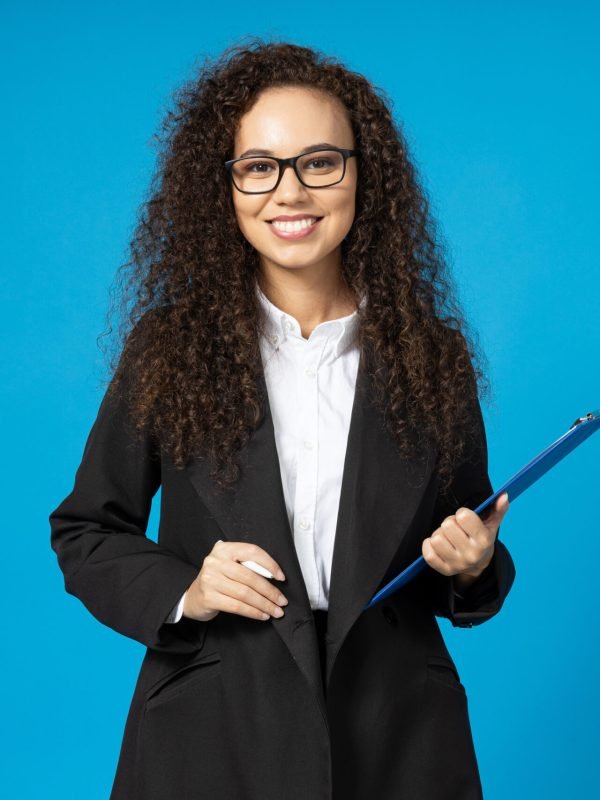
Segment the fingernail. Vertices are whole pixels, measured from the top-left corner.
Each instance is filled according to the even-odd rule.
[[[289,602],[288,601],[281,593],[278,597],[277,602],[281,605],[285,605]]]
[[[276,576],[278,580],[285,580],[285,576],[283,572],[280,570],[279,570]]]
[[[283,616],[284,612],[280,607],[277,607],[274,611],[272,616],[279,617]]]

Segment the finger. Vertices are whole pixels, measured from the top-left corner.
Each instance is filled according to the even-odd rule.
[[[501,524],[503,519],[509,508],[510,504],[508,500],[508,494],[505,492],[497,498],[484,520],[485,526],[496,534]]]
[[[442,557],[434,550],[431,541],[431,537],[424,540],[422,547],[422,553],[425,560],[432,568],[441,573],[447,575],[452,574],[452,569]]]
[[[470,542],[471,538],[469,534],[457,523],[454,516],[445,519],[437,530],[432,535],[432,537],[437,534],[446,538],[455,549],[460,549],[466,546],[466,544]]]
[[[440,556],[451,566],[454,571],[461,571],[479,562],[483,554],[490,548],[489,531],[483,527],[484,533],[487,535],[475,537],[467,535],[454,520],[454,518],[449,518],[433,533],[431,538],[433,547]]]
[[[453,559],[452,563],[459,569],[464,567],[464,565],[476,563],[481,558],[481,554],[489,548],[491,541],[491,533],[479,519],[479,529],[476,534],[468,534],[456,521],[455,516],[445,519],[438,530],[433,535],[438,532],[442,533],[455,550],[454,555],[460,558],[460,562]],[[451,558],[453,554],[441,544],[442,548],[441,553],[446,559]]]
[[[255,544],[243,542],[226,542],[219,540],[212,549],[217,554],[238,562],[247,561],[254,561],[261,566],[269,571],[273,577],[279,580],[285,580],[285,575],[275,560],[263,549]]]
[[[499,514],[501,519],[504,517],[510,506],[509,498],[507,492],[505,492],[496,499],[494,509],[495,507],[495,513]]]
[[[255,618],[261,618],[261,614],[267,613],[269,616],[282,617],[285,611],[278,605],[272,602],[249,586],[221,575],[217,583],[211,587],[209,592],[205,592],[207,599],[212,607],[238,614],[249,616],[248,608],[252,610],[251,616]]]
[[[465,535],[451,517],[442,526],[433,533],[431,538],[433,548],[452,568],[453,572],[461,572],[477,566],[493,552],[494,534],[482,524],[483,535],[476,537]]]
[[[239,583],[248,585],[255,591],[269,600],[273,603],[281,605],[287,605],[287,600],[278,587],[269,582],[266,578],[262,577],[254,572],[246,566],[230,560],[220,560],[223,574]]]
[[[272,602],[281,605],[287,604],[287,600],[278,588],[246,566],[230,559],[217,555],[210,554],[204,559],[203,572],[203,587],[220,588],[222,578],[227,578],[250,587],[256,592]]]
[[[473,549],[479,552],[489,547],[494,538],[496,531],[489,525],[482,520],[479,515],[467,508],[465,509],[459,508],[454,516],[446,518],[450,521],[444,525],[446,519],[442,524],[446,533],[450,539],[466,553],[470,553]],[[462,541],[457,532],[457,528],[466,534],[466,541]]]
[[[267,612],[263,612],[252,606],[248,605],[243,602],[227,596],[218,594],[213,602],[211,602],[212,607],[221,612],[236,614],[249,618],[264,621],[271,619],[271,617]]]
[[[483,524],[481,518],[472,510],[465,507],[460,507],[456,512],[453,518],[454,518],[461,529],[468,535],[476,538],[481,535]]]
[[[464,541],[458,547],[453,544],[441,529],[434,532],[430,538],[432,548],[448,565],[454,568],[460,565],[457,563],[462,559],[465,548],[466,536],[461,533]]]

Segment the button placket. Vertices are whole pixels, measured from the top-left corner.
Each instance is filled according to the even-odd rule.
[[[315,548],[315,539],[314,522],[316,513],[318,452],[318,382],[317,377],[318,367],[325,342],[318,336],[316,339],[303,340],[299,383],[300,389],[299,397],[300,405],[297,457],[297,475],[294,519],[298,543],[306,556],[305,563],[311,564],[307,584],[307,589],[312,606],[318,605],[320,594],[320,583]]]
[[[324,494],[322,509],[319,481],[332,482],[341,474],[343,462],[343,446],[340,451],[341,460],[331,449],[335,439],[334,430],[341,422],[337,413],[332,413],[330,398],[322,395],[323,391],[332,389],[331,370],[337,370],[337,358],[348,343],[346,319],[319,323],[308,338],[304,338],[298,320],[270,303],[266,297],[259,295],[263,309],[268,314],[267,335],[262,342],[263,364],[268,385],[277,443],[281,447],[280,468],[289,522],[312,608],[319,607],[329,597],[327,592],[331,560],[330,495]],[[348,325],[355,325],[355,320],[348,320]],[[280,359],[271,359],[278,352]]]

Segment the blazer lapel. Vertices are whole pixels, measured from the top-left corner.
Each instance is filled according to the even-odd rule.
[[[382,416],[373,406],[371,381],[366,370],[361,368],[358,375],[347,446],[334,544],[327,623],[327,682],[331,673],[336,656],[350,629],[376,591],[421,553],[414,553],[415,542],[407,541],[406,535],[414,519],[433,474],[437,452],[430,442],[420,442],[415,430],[408,428],[406,434],[416,447],[416,457],[410,460],[403,457],[385,426]],[[390,576],[386,574],[393,562],[401,566]]]
[[[370,400],[370,382],[362,355],[358,371],[345,458],[334,545],[328,616],[327,676],[346,635],[382,581],[418,508],[432,472],[435,450],[424,445],[419,449],[425,460],[419,471],[402,457]],[[205,459],[195,459],[185,468],[190,480],[223,533],[223,538],[257,544],[275,559],[287,576],[281,587],[288,600],[284,616],[271,621],[325,709],[325,700],[313,616],[287,515],[271,412],[264,375],[260,379],[265,399],[263,419],[241,453],[241,476],[233,488],[217,494]]]
[[[279,634],[325,708],[320,661],[312,611],[290,528],[284,496],[271,412],[263,373],[260,379],[266,400],[263,419],[242,451],[240,461],[243,472],[233,488],[217,494],[204,459],[195,459],[185,468],[190,480],[227,540],[244,541],[258,545],[274,558],[281,567],[286,577],[285,582],[273,581],[274,585],[280,586],[288,601],[282,618],[271,618],[270,622]]]

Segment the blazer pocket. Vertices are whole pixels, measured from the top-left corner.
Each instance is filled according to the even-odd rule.
[[[169,673],[151,686],[145,695],[145,703],[147,708],[168,700],[188,690],[195,684],[220,671],[221,658],[219,653],[206,654],[201,660],[192,662]]]
[[[465,686],[461,683],[458,672],[454,663],[451,659],[443,656],[429,656],[427,660],[427,667],[428,677],[435,681],[463,694],[466,694]]]

